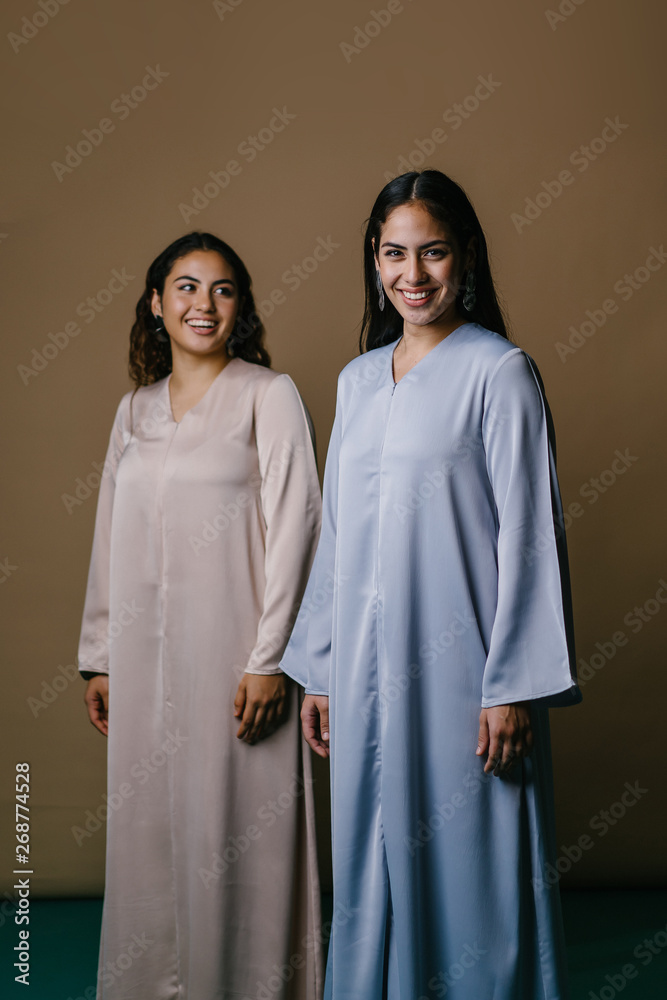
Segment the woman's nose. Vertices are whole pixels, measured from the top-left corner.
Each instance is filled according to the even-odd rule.
[[[417,284],[424,280],[425,272],[421,258],[416,254],[408,257],[405,274],[406,280],[412,284]]]
[[[210,312],[215,310],[212,298],[205,293],[201,293],[196,303],[196,308],[203,312]]]

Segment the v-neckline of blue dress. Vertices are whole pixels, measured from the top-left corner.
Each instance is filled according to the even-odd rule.
[[[432,348],[411,368],[397,381],[394,376],[394,367],[393,363],[394,353],[403,338],[403,334],[396,342],[389,345],[389,375],[394,389],[408,376],[412,375],[434,352],[441,348],[442,344],[448,342],[460,330],[473,324],[467,321],[454,329]]]

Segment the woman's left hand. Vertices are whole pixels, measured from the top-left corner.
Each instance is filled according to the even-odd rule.
[[[286,714],[286,700],[287,682],[285,674],[262,675],[245,673],[240,681],[234,702],[234,717],[243,719],[236,735],[247,743],[252,744],[270,735],[284,721]]]
[[[496,776],[509,772],[516,763],[531,752],[533,744],[533,736],[531,727],[529,701],[493,707],[481,710],[477,755],[482,755],[488,751],[488,757],[484,767],[484,773],[492,772]]]

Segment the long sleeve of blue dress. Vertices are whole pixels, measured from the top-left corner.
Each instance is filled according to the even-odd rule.
[[[532,361],[524,352],[517,350],[503,355],[490,379],[485,400],[482,428],[487,468],[498,516],[498,589],[497,604],[483,680],[482,707],[546,698],[549,705],[579,700],[571,624],[569,577],[562,569],[566,556],[562,510],[556,477],[554,445],[550,438],[547,404]]]
[[[338,490],[338,451],[341,433],[341,403],[339,397],[329,444],[323,484],[321,531],[316,555],[293,632],[294,640],[288,648],[281,663],[282,669],[300,683],[308,694],[328,695],[332,639],[334,624],[334,596],[341,582],[336,579],[336,537]]]

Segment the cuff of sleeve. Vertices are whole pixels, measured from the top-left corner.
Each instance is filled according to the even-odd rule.
[[[79,672],[82,678],[87,681],[93,677],[102,675],[104,676],[108,676],[108,670],[98,670],[83,668],[79,667]]]
[[[509,695],[494,697],[482,697],[481,707],[485,709],[507,704],[513,704],[521,702],[538,702],[548,708],[565,707],[580,703],[582,699],[582,694],[578,686],[574,684],[567,688],[556,688],[547,692],[515,693]]]
[[[283,674],[285,672],[280,667],[268,668],[264,669],[247,667],[243,673],[264,676],[271,676]]]

